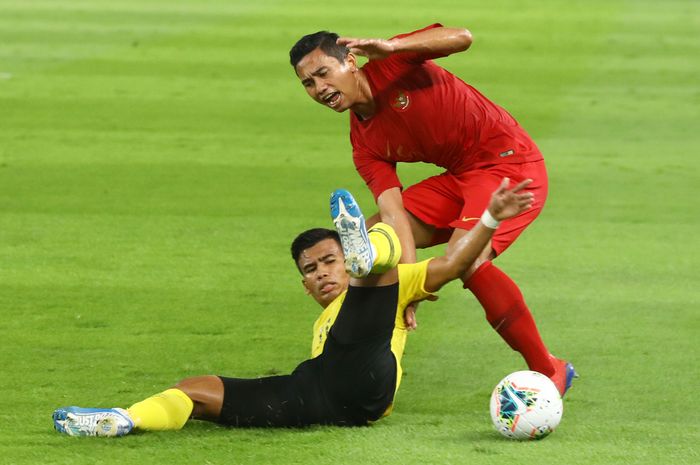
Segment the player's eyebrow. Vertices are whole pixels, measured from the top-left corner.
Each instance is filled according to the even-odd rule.
[[[325,70],[327,70],[327,66],[323,65],[321,66],[311,73],[311,76],[316,76],[318,75]],[[308,83],[312,82],[311,78],[306,78],[301,81],[301,82],[304,86]]]
[[[302,267],[302,273],[308,273],[314,271],[317,267],[317,262],[326,262],[329,260],[335,260],[337,257],[335,253],[330,253],[321,257],[317,260],[308,263]]]

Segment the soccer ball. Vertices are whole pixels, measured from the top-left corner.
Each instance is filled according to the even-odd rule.
[[[493,423],[497,431],[507,438],[516,439],[541,439],[550,434],[559,425],[563,411],[563,405],[561,397],[555,385],[547,376],[535,371],[519,371],[510,374],[498,383],[492,393],[490,401],[490,411]]]

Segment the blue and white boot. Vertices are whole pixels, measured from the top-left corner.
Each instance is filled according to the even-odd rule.
[[[373,268],[374,254],[367,232],[364,216],[352,195],[346,189],[337,189],[332,193],[330,201],[331,215],[340,238],[345,257],[345,268],[349,275],[356,278],[361,278],[367,276]]]
[[[98,436],[109,437],[122,436],[128,434],[132,429],[134,425],[126,410],[119,408],[83,408],[73,406],[56,409],[53,414],[54,427],[58,432],[72,436]]]

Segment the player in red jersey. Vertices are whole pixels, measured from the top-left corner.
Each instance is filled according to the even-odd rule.
[[[543,157],[535,143],[509,113],[483,96],[478,91],[431,60],[468,49],[472,40],[470,31],[434,25],[387,40],[346,38],[324,31],[302,37],[290,51],[291,64],[310,98],[340,113],[350,109],[350,135],[355,166],[374,195],[379,211],[369,222],[383,221],[393,226],[401,240],[405,262],[415,262],[415,249],[448,242],[448,250],[473,227],[501,179],[508,176],[515,184],[527,178],[534,180],[529,187],[536,199],[532,209],[504,222],[480,257],[462,278],[465,287],[473,293],[484,308],[487,320],[508,344],[522,355],[531,369],[550,376],[563,396],[575,374],[572,364],[549,354],[518,286],[491,261],[506,249],[541,212],[547,195],[548,183]],[[397,162],[424,162],[434,164],[447,171],[404,189],[395,172]],[[415,328],[415,311],[406,314],[407,323]],[[363,67],[358,66],[356,54],[370,59]]]

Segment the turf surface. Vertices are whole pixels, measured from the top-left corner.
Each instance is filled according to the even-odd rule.
[[[0,1],[0,356],[2,393],[0,463],[342,464],[483,463],[698,463],[698,286],[698,160],[700,108],[700,4],[693,1],[556,1],[426,2],[140,1]],[[287,62],[287,49],[300,35],[324,28],[356,36],[389,36],[435,22],[470,27],[476,39],[472,50],[440,62],[507,108],[532,132],[548,160],[552,190],[545,213],[499,262],[520,284],[551,350],[574,361],[582,376],[566,399],[564,420],[555,435],[536,444],[503,441],[491,428],[487,404],[491,387],[504,375],[524,366],[489,328],[478,305],[455,284],[443,290],[440,302],[421,306],[419,330],[410,337],[404,362],[406,374],[393,415],[370,428],[312,428],[305,430],[230,430],[195,421],[177,433],[138,434],[116,440],[79,440],[54,433],[49,415],[58,405],[126,406],[187,376],[212,373],[251,377],[288,372],[309,353],[310,327],[319,309],[304,294],[287,251],[290,240],[303,228],[328,225],[327,194],[336,187],[348,187],[368,207],[372,199],[351,165],[346,115],[338,116],[308,100]],[[400,169],[406,185],[436,171],[429,167],[413,166]]]

